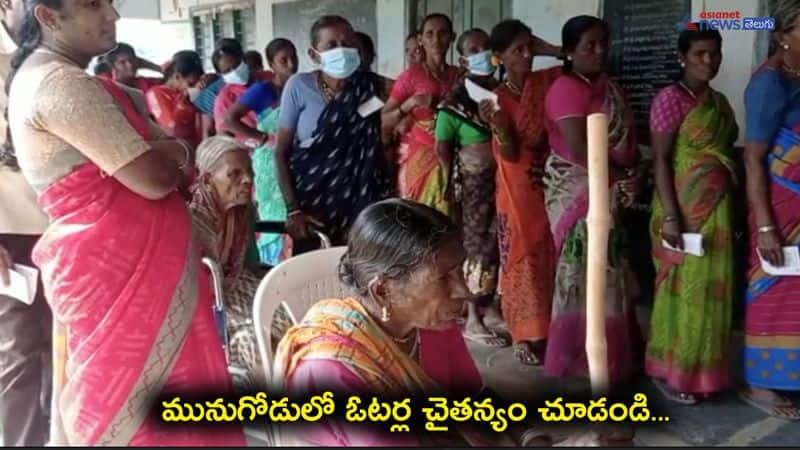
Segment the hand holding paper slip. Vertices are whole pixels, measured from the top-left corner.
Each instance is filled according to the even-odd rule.
[[[784,262],[783,266],[779,267],[774,266],[764,259],[759,252],[759,258],[761,262],[762,269],[769,275],[782,276],[800,276],[800,249],[796,246],[785,246],[787,247],[782,247]]]
[[[10,279],[10,285],[5,285],[0,281],[0,295],[8,296],[19,300],[28,305],[32,304],[36,295],[38,280],[38,270],[34,268],[22,265],[17,264],[9,271]]]
[[[683,250],[673,247],[666,241],[662,239],[662,246],[670,250],[688,254],[699,257],[704,256],[704,251],[702,243],[703,238],[702,234],[696,233],[682,233],[683,243]]]
[[[488,100],[492,102],[494,106],[495,111],[499,110],[498,99],[497,94],[486,89],[482,87],[468,79],[465,79],[465,86],[468,94],[470,98],[479,104],[482,100]]]

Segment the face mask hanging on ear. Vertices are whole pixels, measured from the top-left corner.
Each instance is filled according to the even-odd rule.
[[[333,78],[340,79],[344,79],[350,77],[360,67],[361,63],[360,55],[357,49],[345,47],[339,47],[323,52],[318,52],[314,50],[320,57],[320,68],[325,74]]]
[[[249,80],[250,75],[249,66],[243,61],[237,68],[227,73],[222,76],[226,84],[230,84],[245,85]]]
[[[495,69],[493,62],[491,49],[486,51],[482,52],[466,57],[467,65],[471,74],[482,76],[487,76],[493,74]]]

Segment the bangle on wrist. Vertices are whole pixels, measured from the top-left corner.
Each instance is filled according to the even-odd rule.
[[[288,218],[294,217],[299,215],[303,213],[302,212],[300,209],[292,209],[287,215]]]
[[[182,171],[186,170],[189,166],[191,162],[191,149],[188,143],[180,139],[176,140],[182,147],[184,151],[184,158],[183,163],[179,164],[178,168]]]

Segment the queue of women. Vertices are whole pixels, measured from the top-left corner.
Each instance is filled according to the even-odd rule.
[[[273,367],[287,393],[307,393],[327,389],[408,396],[420,393],[478,394],[483,385],[464,339],[492,347],[511,345],[520,364],[541,365],[546,375],[587,377],[585,346],[588,184],[586,115],[607,113],[612,225],[609,243],[606,327],[610,381],[620,386],[643,369],[668,400],[691,405],[731,387],[731,315],[737,306],[733,233],[735,186],[747,183],[752,250],[747,277],[744,401],[778,418],[799,419],[800,410],[778,392],[800,390],[800,310],[791,299],[797,277],[770,275],[764,262],[783,266],[783,247],[798,245],[800,189],[796,167],[800,113],[795,94],[800,85],[800,1],[786,0],[776,5],[775,52],[754,74],[746,90],[745,152],[734,151],[739,129],[726,96],[710,87],[722,60],[722,39],[718,31],[683,31],[676,45],[681,77],[658,93],[651,106],[652,162],[641,157],[625,92],[606,74],[610,30],[601,18],[577,16],[563,24],[561,48],[543,41],[519,20],[505,20],[488,31],[473,28],[456,37],[449,17],[431,13],[406,41],[407,69],[394,81],[371,72],[375,45],[341,16],[325,16],[314,22],[305,56],[287,39],[274,39],[265,49],[268,72],[256,67],[236,40],[221,40],[213,58],[217,74],[207,74],[194,51],[180,51],[164,69],[164,80],[142,93],[134,80],[113,82],[117,58],[108,61],[113,76],[89,76],[84,69],[92,58],[114,50],[116,13],[111,1],[21,0],[10,3],[22,16],[8,80],[10,135],[2,159],[22,171],[51,222],[33,252],[55,320],[52,440],[77,445],[244,445],[240,428],[162,428],[149,418],[153,398],[163,393],[223,395],[244,388],[232,383],[212,313],[210,282],[200,259],[207,255],[221,264],[232,366],[242,367],[254,384],[263,377],[252,322],[252,298],[266,270],[289,257],[315,248],[314,229],[347,247],[338,271],[353,297],[321,300],[280,340]],[[621,214],[640,198],[652,170],[656,183],[651,222],[656,298],[645,349],[634,312],[639,290],[627,253],[631,246]],[[303,440],[318,445],[421,445],[480,441],[469,429],[438,436],[389,434],[332,422],[303,432]],[[505,437],[521,445],[546,445],[551,441],[540,430],[521,428]],[[683,252],[685,233],[702,233],[703,257]],[[256,221],[285,221],[285,233],[254,233]],[[563,65],[532,72],[535,56],[561,57]],[[497,102],[472,100],[468,83],[496,93]],[[297,74],[299,57],[308,57],[319,69]],[[458,66],[448,64],[446,56],[455,43]]]

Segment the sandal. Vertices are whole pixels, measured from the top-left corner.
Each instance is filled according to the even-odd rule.
[[[531,348],[531,343],[523,341],[514,345],[514,355],[522,364],[526,365],[537,366],[541,366],[543,362],[540,356],[535,353]]]
[[[667,399],[676,403],[684,405],[693,405],[698,402],[697,398],[692,394],[680,392],[672,388],[665,383],[659,380],[652,380],[653,383]]]
[[[508,341],[504,337],[500,336],[492,332],[488,333],[470,334],[465,331],[462,333],[464,338],[468,340],[482,345],[488,347],[493,348],[497,348],[504,347],[508,346]]]
[[[781,396],[779,402],[763,402],[765,401],[755,399],[750,393],[739,391],[739,398],[746,403],[756,408],[773,417],[786,420],[793,421],[800,420],[800,409],[794,405],[792,401],[787,398]]]

